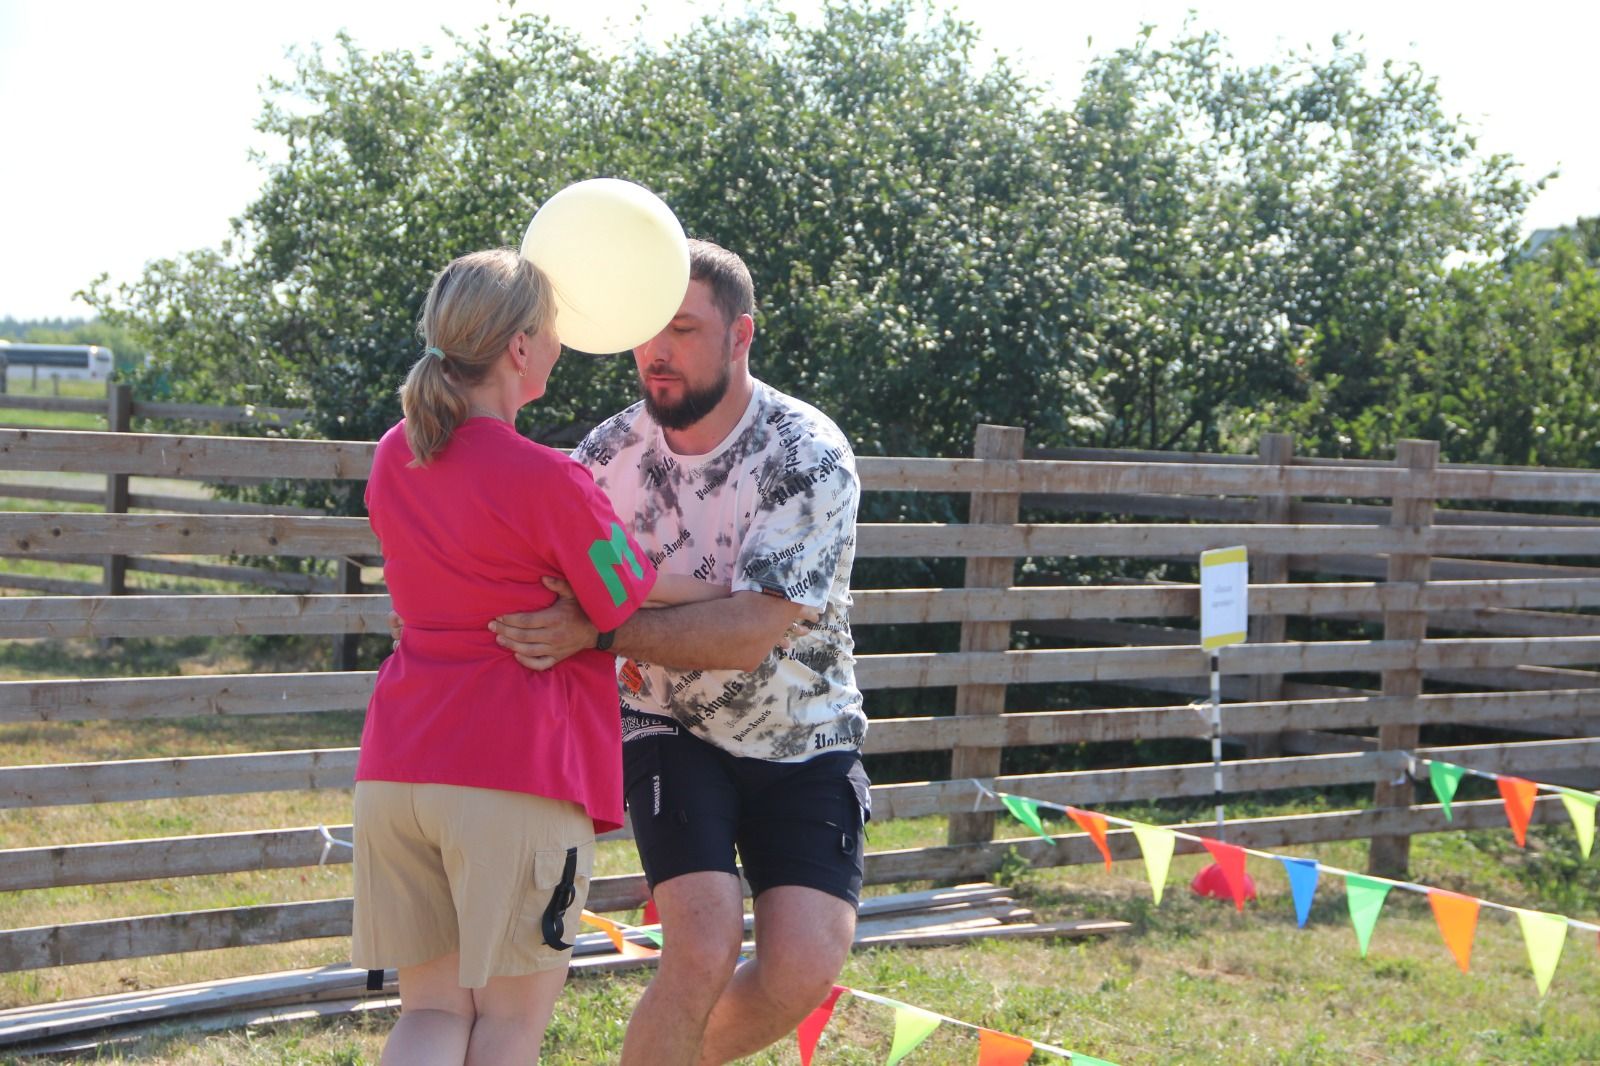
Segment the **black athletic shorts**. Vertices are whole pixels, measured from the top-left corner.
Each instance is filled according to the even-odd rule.
[[[686,873],[714,871],[738,874],[735,851],[755,897],[770,887],[790,885],[814,888],[857,905],[863,878],[864,825],[870,816],[869,782],[856,751],[829,752],[795,764],[730,755],[665,718],[659,724],[635,731],[623,746],[625,794],[646,880],[651,887]]]

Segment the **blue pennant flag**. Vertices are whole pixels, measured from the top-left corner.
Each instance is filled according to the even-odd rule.
[[[1284,865],[1289,879],[1296,912],[1298,925],[1303,928],[1308,920],[1319,877],[1319,864],[1314,860],[1278,856]]]

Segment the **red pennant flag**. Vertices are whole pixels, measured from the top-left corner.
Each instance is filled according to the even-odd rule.
[[[803,1066],[810,1066],[815,1048],[823,1031],[828,1023],[840,995],[847,990],[844,986],[835,985],[825,1000],[798,1025],[797,1032],[800,1056]]]
[[[1245,870],[1246,854],[1242,848],[1222,841],[1206,838],[1202,842],[1222,871],[1230,894],[1234,901],[1238,911],[1243,912],[1246,896],[1246,875]]]
[[[980,1050],[978,1066],[1024,1066],[1034,1051],[1034,1044],[1030,1040],[980,1027]]]
[[[1104,859],[1107,870],[1111,869],[1113,860],[1106,840],[1107,823],[1104,817],[1095,813],[1068,806],[1067,810],[1070,816],[1077,825],[1091,836]]]
[[[642,918],[640,924],[645,925],[660,924],[660,918],[652,895],[647,900],[644,906]]]
[[[1496,781],[1504,802],[1506,813],[1518,847],[1525,847],[1526,833],[1531,817],[1538,786],[1534,782],[1521,778],[1501,775]]]
[[[1480,910],[1480,901],[1474,898],[1436,889],[1429,889],[1428,898],[1443,940],[1454,956],[1463,973],[1468,972],[1473,940]]]

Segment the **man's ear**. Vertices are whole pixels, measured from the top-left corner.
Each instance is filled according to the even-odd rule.
[[[755,330],[753,318],[750,314],[744,314],[737,317],[732,324],[734,335],[733,354],[735,358],[743,358],[747,356],[753,340]]]

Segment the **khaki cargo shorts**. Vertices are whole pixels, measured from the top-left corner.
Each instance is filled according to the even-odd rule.
[[[459,982],[462,988],[483,987],[491,977],[518,976],[566,966],[587,898],[594,855],[593,825],[588,815],[575,803],[514,792],[438,784],[361,781],[355,787],[353,961],[360,968],[410,967],[460,951]]]

